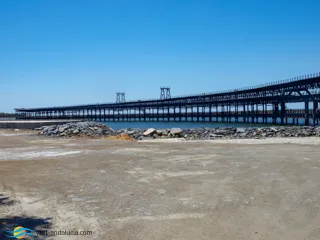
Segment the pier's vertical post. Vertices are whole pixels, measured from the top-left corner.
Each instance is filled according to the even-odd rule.
[[[236,103],[235,106],[235,120],[238,124],[239,121],[238,120],[238,103]]]
[[[265,123],[265,104],[263,101],[262,108],[262,123]]]
[[[278,115],[279,107],[278,103],[274,103],[276,104],[273,104],[273,124],[276,124],[277,119]]]
[[[317,113],[318,115],[318,101],[314,101],[313,104],[313,125],[315,126],[317,124],[318,118]]]
[[[251,122],[254,123],[254,114],[255,116],[254,109],[254,104],[251,104]]]
[[[281,120],[281,125],[285,124],[284,123],[285,108],[285,102],[281,102],[281,110],[280,114]]]
[[[228,114],[227,118],[227,122],[231,122],[231,104],[229,104],[231,103],[227,104],[227,114]]]
[[[221,118],[222,122],[225,122],[225,107],[226,106],[222,105],[221,110]]]
[[[162,118],[163,122],[165,119],[165,115],[164,106],[162,106]]]
[[[305,125],[309,125],[309,102],[307,101],[305,101]]]
[[[202,122],[204,122],[206,117],[206,107],[204,106],[202,106]]]
[[[159,107],[155,108],[157,109],[157,120],[159,123]]]
[[[199,106],[197,106],[197,122],[199,122]]]

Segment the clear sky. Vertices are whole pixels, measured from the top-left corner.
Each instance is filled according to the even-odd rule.
[[[0,111],[13,112],[15,107],[32,107],[111,102],[115,101],[117,91],[125,91],[127,100],[151,98],[159,98],[161,85],[171,86],[171,95],[179,95],[224,90],[279,80],[320,71],[320,2],[316,0],[241,0],[139,0],[91,1],[56,0],[52,1],[38,0],[0,0]]]

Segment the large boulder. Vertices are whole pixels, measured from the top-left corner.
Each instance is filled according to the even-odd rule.
[[[150,128],[144,132],[143,135],[144,136],[151,136],[156,133],[156,129],[152,128]]]
[[[73,134],[78,134],[80,132],[79,129],[75,129],[73,132]]]
[[[236,133],[245,133],[246,131],[246,129],[244,128],[237,128],[236,131]]]
[[[170,135],[176,137],[180,137],[182,133],[182,130],[179,128],[171,128],[170,131]]]

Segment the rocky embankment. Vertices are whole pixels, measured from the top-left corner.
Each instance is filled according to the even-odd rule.
[[[277,137],[308,137],[315,136],[320,137],[320,127],[302,126],[278,126],[268,127],[246,128],[204,128],[182,129],[178,128],[164,129],[156,129],[152,128],[146,129],[128,129],[114,130],[101,123],[93,122],[79,122],[75,123],[69,123],[62,125],[44,126],[35,130],[40,130],[39,135],[55,137],[72,137],[79,138],[84,137],[95,138],[115,136],[128,136],[135,140],[166,138],[184,138],[188,140],[198,140],[221,139],[245,139],[256,138],[254,139]]]
[[[38,128],[34,129],[36,130],[40,130],[39,135],[42,135],[54,137],[85,137],[98,138],[104,136],[109,136],[115,133],[112,129],[101,123],[93,122],[71,122],[73,123],[68,123],[61,125],[57,125],[45,126]]]

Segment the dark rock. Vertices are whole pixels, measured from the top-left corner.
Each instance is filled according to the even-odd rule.
[[[156,130],[156,134],[160,136],[162,135],[162,130]]]
[[[162,131],[161,135],[162,134],[163,136],[167,136],[168,135],[168,131],[165,129],[164,129],[160,131]],[[320,130],[319,131],[320,133]]]

